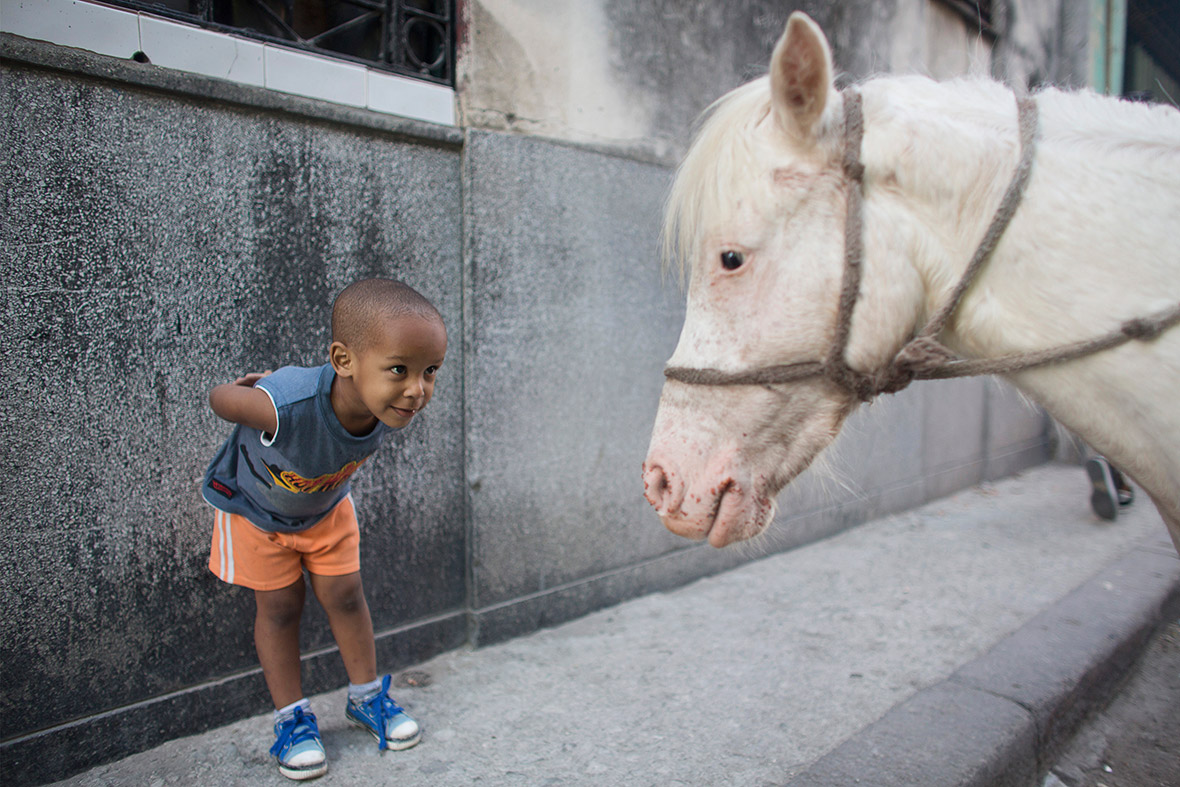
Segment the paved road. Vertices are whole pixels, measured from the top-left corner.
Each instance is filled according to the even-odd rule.
[[[1088,722],[1057,760],[1044,787],[1177,787],[1180,783],[1180,619],[1164,626],[1155,636],[1129,678],[1109,707]]]

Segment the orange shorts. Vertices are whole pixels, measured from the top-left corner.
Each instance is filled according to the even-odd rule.
[[[273,533],[260,529],[243,516],[216,510],[209,569],[225,582],[257,590],[276,590],[290,586],[301,578],[304,567],[309,573],[327,576],[338,576],[358,572],[360,568],[359,549],[359,528],[352,500],[349,494],[321,520],[306,530],[295,533]]]

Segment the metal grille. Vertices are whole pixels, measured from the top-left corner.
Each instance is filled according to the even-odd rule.
[[[105,0],[109,3],[183,21],[221,32],[230,33],[354,61],[403,75],[454,86],[455,0]]]

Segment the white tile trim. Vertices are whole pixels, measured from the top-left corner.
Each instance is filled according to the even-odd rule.
[[[366,67],[273,45],[267,43],[264,47],[265,77],[266,87],[278,91],[359,107],[366,106]]]
[[[83,49],[105,55],[129,59],[139,48],[138,20],[135,14],[107,6],[75,0],[0,0],[0,30],[25,37]]]
[[[445,125],[455,125],[455,110],[454,93],[451,89],[435,84],[369,69],[367,76],[367,107],[374,111],[402,115],[412,112],[421,119]]]
[[[326,101],[448,126],[455,126],[454,91],[448,87],[399,76],[359,65],[204,29],[145,13],[108,6],[86,0],[0,0],[0,31],[125,59],[140,51],[155,65]]]
[[[248,39],[223,34],[141,13],[139,17],[140,49],[153,65],[209,76],[260,87],[265,86],[264,45]]]

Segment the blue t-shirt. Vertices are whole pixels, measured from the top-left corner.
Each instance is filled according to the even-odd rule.
[[[380,422],[366,436],[356,437],[342,427],[331,406],[330,393],[335,374],[330,364],[312,368],[287,366],[263,378],[255,386],[270,395],[279,419],[274,436],[238,424],[207,469],[202,493],[205,500],[222,511],[243,515],[261,529],[272,532],[295,532],[308,529],[328,513],[349,491],[349,477],[380,445],[390,428]]]

